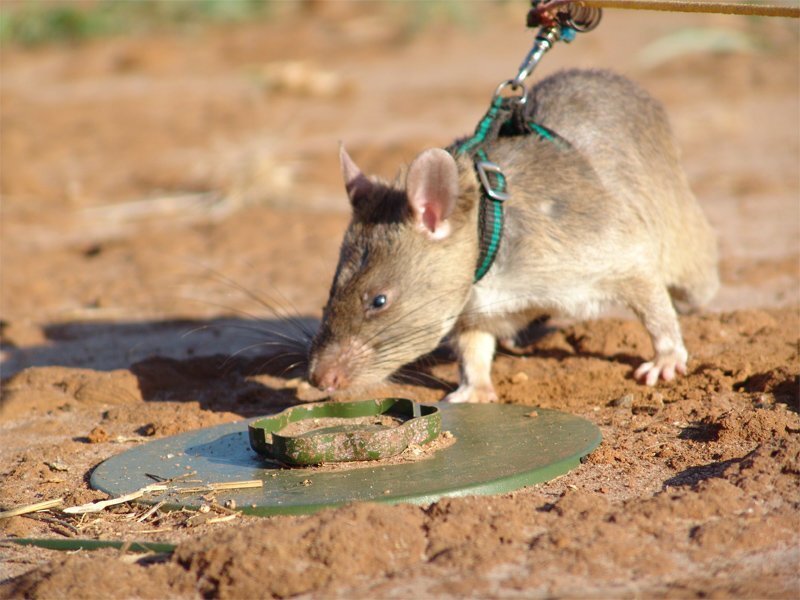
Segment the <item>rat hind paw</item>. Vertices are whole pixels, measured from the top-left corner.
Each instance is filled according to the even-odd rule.
[[[660,378],[666,381],[672,381],[678,373],[684,375],[687,373],[687,355],[684,350],[683,352],[676,352],[656,357],[654,361],[646,362],[639,366],[634,373],[634,378],[638,381],[642,382],[649,386],[653,386],[657,384]]]

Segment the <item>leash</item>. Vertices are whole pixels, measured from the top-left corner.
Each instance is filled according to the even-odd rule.
[[[454,143],[448,150],[454,157],[465,155],[471,157],[481,189],[478,224],[479,232],[479,256],[473,280],[474,284],[482,279],[492,266],[499,250],[504,224],[503,204],[509,197],[506,178],[500,166],[490,160],[486,147],[499,137],[536,134],[539,138],[552,142],[564,150],[572,146],[552,130],[525,118],[524,110],[527,97],[525,82],[544,55],[558,41],[571,42],[577,33],[590,31],[598,25],[601,17],[600,9],[573,4],[555,7],[546,14],[544,20],[532,18],[534,14],[539,15],[536,8],[538,2],[534,0],[528,16],[528,27],[541,25],[532,47],[521,64],[515,77],[502,82],[496,88],[488,111],[479,122],[472,137]]]
[[[721,2],[711,2],[703,0],[583,0],[579,3],[587,7],[634,10],[644,10],[678,12],[726,14],[752,16],[800,18],[800,7],[796,6],[797,2],[791,2],[777,3],[766,3],[761,0],[754,2],[735,1]],[[538,6],[531,9],[540,13],[574,2],[576,0],[553,0],[540,2]]]

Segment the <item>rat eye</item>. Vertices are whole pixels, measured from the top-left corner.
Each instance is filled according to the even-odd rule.
[[[366,293],[362,296],[363,307],[367,317],[375,316],[378,313],[380,313],[387,309],[392,303],[392,293],[388,290],[381,293],[373,295]]]
[[[371,304],[371,308],[377,310],[382,308],[386,305],[388,301],[387,297],[383,294],[379,294],[373,298]]]

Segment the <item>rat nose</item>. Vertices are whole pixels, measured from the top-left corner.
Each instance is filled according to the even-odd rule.
[[[324,391],[332,392],[350,387],[358,377],[366,361],[371,355],[371,350],[352,337],[348,337],[343,340],[337,340],[311,352],[309,370],[309,383]]]
[[[342,368],[338,365],[318,365],[310,372],[309,381],[319,389],[328,392],[332,392],[347,386],[348,380]]]

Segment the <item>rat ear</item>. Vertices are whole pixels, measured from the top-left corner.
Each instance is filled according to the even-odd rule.
[[[458,173],[455,161],[449,153],[441,149],[429,149],[420,154],[409,167],[406,183],[406,189],[410,208],[417,227],[426,233],[432,239],[443,239],[450,234],[451,228],[448,219],[452,213],[458,197]]]
[[[364,175],[346,151],[344,145],[340,143],[340,150],[339,154],[342,172],[345,183],[346,191],[353,207],[366,195],[371,192],[373,185],[369,178]]]

